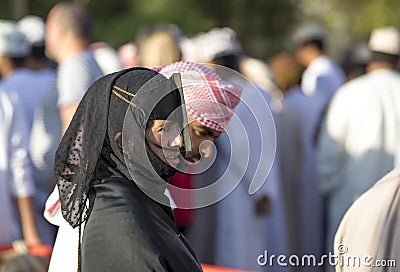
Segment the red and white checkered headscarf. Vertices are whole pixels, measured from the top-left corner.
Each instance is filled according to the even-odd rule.
[[[194,119],[207,127],[220,132],[224,131],[233,114],[234,109],[240,101],[240,97],[242,90],[240,86],[228,82],[224,80],[217,74],[213,71],[198,63],[186,62],[177,62],[167,66],[154,68],[158,72],[169,78],[173,73],[180,73],[181,77],[187,113]]]

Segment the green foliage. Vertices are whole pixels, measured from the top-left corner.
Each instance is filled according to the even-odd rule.
[[[92,0],[88,6],[95,15],[95,36],[99,39],[106,40],[114,45],[118,45],[135,39],[136,32],[143,27],[155,24],[175,24],[181,28],[185,34],[193,34],[202,31],[206,31],[215,25],[213,19],[203,15],[196,5],[191,0],[148,0],[144,1],[132,0],[118,0],[117,8],[105,8]]]
[[[117,47],[126,42],[134,40],[138,30],[145,26],[162,23],[167,24],[177,24],[186,35],[193,35],[199,32],[204,32],[214,27],[229,26],[236,30],[246,53],[250,53],[257,57],[265,57],[287,48],[287,37],[291,30],[298,22],[311,18],[323,23],[330,30],[336,30],[339,36],[345,32],[347,39],[335,39],[336,44],[345,43],[367,35],[373,28],[385,25],[400,26],[400,17],[398,13],[400,6],[400,0],[252,0],[75,0],[87,5],[93,16],[95,29],[95,40],[104,40]],[[53,0],[3,0],[0,14],[0,18],[12,18],[15,13],[16,2],[24,2],[29,9],[24,12],[41,16],[45,18],[51,7],[59,1]]]
[[[2,2],[0,10],[0,18],[3,19],[11,19],[11,3],[7,1],[8,2]]]
[[[400,18],[399,14],[400,6],[400,1],[396,0],[376,0],[372,1],[364,0],[355,0],[351,1],[341,0],[335,0],[335,1],[339,7],[344,9],[348,15],[349,21],[348,27],[351,32],[358,36],[363,35],[370,33],[373,28],[389,25],[400,26]]]
[[[220,0],[216,1],[212,0],[197,0],[197,4],[202,8],[203,12],[214,18],[218,26],[229,26],[236,30],[246,53],[250,53],[258,57],[264,58],[285,48],[285,41],[289,32],[293,25],[297,22],[295,1],[287,0]]]

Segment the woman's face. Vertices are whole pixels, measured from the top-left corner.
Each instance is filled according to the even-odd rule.
[[[150,148],[158,157],[166,163],[174,167],[177,167],[180,161],[180,152],[179,148],[183,146],[183,141],[180,128],[177,123],[164,120],[153,120],[151,125],[146,129],[146,136],[148,140]],[[172,148],[174,149],[167,149]]]

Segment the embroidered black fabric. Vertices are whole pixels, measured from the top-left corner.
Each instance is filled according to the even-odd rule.
[[[176,110],[184,103],[182,94],[171,79],[167,79],[156,72],[145,68],[132,68],[105,76],[94,83],[89,89],[81,101],[71,122],[59,145],[55,157],[55,175],[60,195],[62,215],[72,227],[76,227],[86,220],[93,202],[93,195],[89,194],[91,186],[98,180],[108,177],[122,177],[135,182],[143,191],[150,190],[161,198],[165,198],[164,193],[166,185],[165,180],[175,174],[177,171],[157,157],[150,149],[145,138],[145,132],[148,121],[159,119],[163,120],[172,119],[183,126],[182,122],[186,119],[185,111]],[[122,133],[122,146],[120,139]]]

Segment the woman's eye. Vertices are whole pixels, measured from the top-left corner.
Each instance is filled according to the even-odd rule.
[[[207,132],[206,131],[202,131],[198,130],[196,131],[198,136],[205,137],[207,136]]]
[[[164,125],[162,128],[163,131],[169,131],[171,127],[170,125]]]

